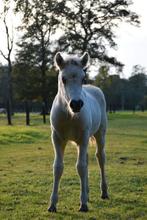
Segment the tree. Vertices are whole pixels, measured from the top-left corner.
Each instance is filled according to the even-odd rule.
[[[102,87],[100,88],[105,89],[103,88],[105,85],[105,83],[109,77],[109,67],[105,65],[102,65],[99,69],[98,75],[95,77],[95,83],[96,85]]]
[[[94,84],[102,89],[104,93],[106,100],[107,105],[107,109],[111,112],[120,109],[122,110],[127,109],[131,109],[132,107],[131,92],[131,88],[129,82],[129,80],[121,78],[120,77],[120,76],[115,74],[111,75],[109,75],[109,68],[106,66],[102,66],[99,68],[99,72],[95,79]],[[134,100],[138,94],[138,92],[137,90],[137,94],[133,94],[135,95]]]
[[[4,107],[5,103],[5,101],[7,98],[6,87],[7,89],[7,68],[1,65],[0,66],[0,103],[1,107]]]
[[[37,67],[31,66],[33,67],[28,66],[25,64],[20,64],[18,63],[14,65],[13,70],[14,85],[15,93],[14,93],[16,101],[26,101],[28,100],[33,101],[37,101],[42,102],[41,89],[42,91],[41,76],[42,78],[41,73],[39,67]],[[57,90],[57,75],[54,68],[53,70],[53,68],[46,71],[46,92],[48,100],[48,108],[50,108],[53,100],[56,94]]]
[[[127,22],[134,25],[139,25],[139,20],[138,15],[130,10],[129,7],[132,1],[120,0],[77,0],[73,1],[65,0],[59,0],[57,1],[53,0],[49,1],[43,0],[34,0],[30,1],[22,0],[16,0],[16,12],[21,12],[23,15],[23,22],[20,28],[25,32],[19,44],[19,48],[17,55],[17,67],[24,68],[22,72],[27,71],[28,81],[30,72],[30,85],[33,85],[31,77],[35,78],[35,71],[38,76],[39,81],[38,87],[38,91],[33,94],[36,94],[40,93],[44,102],[47,102],[47,98],[49,93],[47,81],[49,79],[48,74],[52,68],[53,55],[57,50],[70,52],[73,53],[83,53],[84,51],[88,51],[95,66],[97,65],[97,61],[99,61],[105,66],[105,63],[114,65],[117,67],[121,67],[124,65],[114,57],[109,56],[108,51],[110,47],[114,48],[116,47],[115,34],[116,29],[121,22]],[[112,95],[109,94],[111,90],[115,99],[118,94],[114,94],[114,89],[110,86],[113,85],[117,90],[120,85],[121,91],[120,97],[122,105],[116,104],[124,108],[125,92],[126,81],[122,83],[120,78],[116,76],[110,77],[108,73],[109,69],[108,66],[101,69],[103,73],[104,81],[100,83],[104,90],[108,104],[111,105],[112,99]],[[63,33],[62,35],[58,40],[57,33]],[[20,70],[18,74],[22,74]],[[116,83],[120,83],[119,86]],[[33,91],[36,91],[35,87]],[[99,78],[99,80],[103,80]]]
[[[88,51],[93,60],[99,59],[99,61],[104,61],[108,63],[112,64],[116,66],[124,66],[114,57],[110,57],[107,52],[110,47],[114,48],[116,47],[115,36],[115,31],[118,26],[121,22],[127,22],[135,25],[139,24],[138,15],[130,10],[129,7],[131,3],[130,1],[122,0],[114,0],[110,1],[106,0],[76,0],[74,1],[66,1],[66,5],[68,9],[64,10],[63,14],[66,19],[62,19],[63,23],[63,28],[65,32],[61,38],[59,44],[63,50],[67,49],[68,51],[82,53],[85,51]]]
[[[133,65],[132,75],[129,79],[129,94],[131,106],[131,108],[135,110],[137,108],[142,108],[143,106],[144,101],[143,101],[147,91],[147,77],[145,68],[139,65],[135,65],[134,67]]]
[[[38,69],[41,76],[39,83],[41,87],[40,93],[41,92],[42,101],[45,103],[46,109],[48,108],[48,100],[47,75],[48,69],[52,67],[54,50],[53,41],[51,38],[54,34],[56,29],[59,24],[59,21],[54,13],[55,9],[59,13],[61,9],[60,6],[64,3],[59,3],[55,1],[51,1],[47,2],[42,0],[30,1],[32,2],[21,0],[17,0],[16,11],[21,11],[23,14],[23,25],[19,28],[24,30],[25,32],[22,38],[20,43],[18,43],[19,49],[17,53],[17,64],[27,65],[25,69],[33,67]]]
[[[40,75],[39,68],[32,67],[25,65],[27,64],[20,63],[16,63],[13,68],[13,72],[14,86],[15,91],[14,96],[15,94],[15,99],[19,101],[35,100],[39,99],[40,93],[40,80],[41,76]]]
[[[5,29],[6,36],[7,42],[7,55],[1,50],[0,49],[0,53],[5,60],[7,61],[8,65],[8,75],[7,92],[7,105],[8,113],[7,111],[8,120],[8,124],[10,125],[12,124],[11,121],[12,105],[13,101],[13,97],[12,80],[12,65],[11,56],[13,48],[14,40],[13,30],[11,35],[9,29],[9,28],[7,24],[7,16],[10,6],[9,7],[10,2],[9,1],[5,1],[7,2],[4,2],[4,9],[2,14],[1,17],[3,21]]]
[[[107,107],[107,111],[110,107],[110,96],[109,89],[110,85],[109,76],[109,67],[105,65],[104,65],[100,67],[99,70],[98,74],[95,78],[94,83],[94,85],[100,87],[104,93],[106,99]]]
[[[137,75],[140,74],[146,74],[146,69],[140,65],[138,64],[139,65],[135,65],[132,67],[132,71],[131,76]]]

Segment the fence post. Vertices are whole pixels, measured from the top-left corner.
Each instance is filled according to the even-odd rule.
[[[7,111],[7,115],[8,125],[12,125],[11,116],[11,106],[9,98],[7,101],[7,109],[6,107]]]
[[[46,124],[46,109],[44,101],[42,104],[42,111],[43,119],[43,123]]]
[[[30,124],[30,117],[29,106],[28,101],[25,101],[25,105],[26,115],[26,125],[29,126]]]

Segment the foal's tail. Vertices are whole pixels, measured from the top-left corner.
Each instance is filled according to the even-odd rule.
[[[89,140],[89,143],[92,147],[96,142],[95,137],[93,136],[91,136]],[[70,142],[73,146],[77,146],[77,145],[74,141],[70,141]]]
[[[92,145],[94,145],[96,141],[94,136],[91,136],[89,140],[89,144]]]

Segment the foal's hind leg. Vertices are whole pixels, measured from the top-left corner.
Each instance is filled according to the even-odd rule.
[[[96,157],[98,162],[99,162],[101,178],[101,185],[100,183],[102,193],[101,196],[102,199],[108,199],[107,185],[105,173],[105,129],[101,129],[95,134],[96,144]]]
[[[88,197],[88,203],[89,201],[89,184],[88,177],[89,179],[88,174],[88,163],[89,163],[88,159],[89,161],[88,156],[88,152],[87,154],[87,158],[86,156],[87,160],[87,170],[86,177],[87,175],[86,180],[87,178],[86,185]]]

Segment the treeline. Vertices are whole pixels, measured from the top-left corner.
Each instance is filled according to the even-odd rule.
[[[57,51],[80,54],[86,51],[90,54],[92,65],[98,66],[98,63],[115,66],[117,68],[122,68],[123,64],[115,57],[110,56],[108,52],[110,48],[114,48],[117,46],[116,41],[115,31],[121,22],[126,22],[132,25],[136,25],[140,24],[138,15],[130,9],[131,1],[121,0],[76,0],[72,1],[66,0],[53,0],[49,1],[43,0],[34,0],[30,1],[22,0],[2,0],[4,7],[3,14],[2,12],[0,18],[4,25],[7,39],[6,52],[0,50],[0,54],[7,62],[7,67],[0,66],[0,100],[1,106],[8,106],[11,112],[13,113],[15,106],[19,106],[19,102],[25,102],[29,100],[34,103],[40,102],[44,104],[47,112],[50,107],[57,90],[57,74],[53,67],[53,57]],[[12,5],[14,6],[13,9],[14,16],[21,15],[21,24],[11,32],[7,23],[7,16],[9,16],[9,12]],[[96,77],[96,83],[103,87],[109,107],[115,105],[110,98],[110,94],[104,84],[99,83],[99,81]],[[20,32],[20,36],[16,43],[17,45],[14,62],[13,63],[11,57],[14,46],[14,37],[16,32]],[[126,100],[125,95],[120,97],[123,104],[123,99]],[[117,108],[121,106],[117,100],[116,104]],[[125,100],[124,108],[128,108]]]
[[[44,96],[46,100],[46,104],[44,101],[42,97],[42,91],[41,74],[39,68],[32,68],[28,70],[25,66],[21,66],[21,71],[17,64],[16,63],[13,67],[12,77],[13,99],[12,108],[14,112],[17,111],[21,112],[26,110],[25,109],[26,101],[29,103],[29,107],[30,111],[35,111],[33,112],[40,111],[41,113],[42,105],[43,104],[45,104],[46,109],[47,113],[50,110],[52,103],[57,91],[57,73],[53,67],[52,70],[48,70],[46,73],[46,81],[44,89],[43,87]],[[8,67],[6,66],[1,66],[0,69],[0,108],[7,108],[8,86]]]
[[[147,107],[147,77],[146,72],[144,68],[138,65],[137,65],[133,67],[133,69],[131,75],[128,79],[122,78],[118,75],[109,75],[109,67],[105,66],[100,67],[99,72],[99,73],[96,77],[93,83],[101,88],[104,92],[107,104],[107,110],[111,112],[115,112],[117,110],[133,110],[131,111],[139,110],[144,111]]]
[[[147,77],[146,72],[144,68],[138,65],[133,67],[131,75],[128,79],[122,78],[117,74],[110,75],[109,71],[110,71],[108,66],[101,66],[95,78],[90,79],[87,73],[87,82],[95,85],[101,88],[104,92],[107,104],[107,111],[114,112],[118,110],[133,110],[131,111],[139,110],[143,111],[147,109]],[[26,101],[28,102],[30,107],[30,111],[42,111],[42,99],[41,95],[42,91],[42,87],[40,81],[40,76],[39,69],[35,68],[34,70],[28,72],[23,69],[22,68],[21,75],[17,68],[17,64],[13,68],[12,80],[13,92],[13,105],[14,111],[25,111]],[[47,102],[47,106],[48,110],[51,108],[52,102],[57,92],[57,73],[53,67],[51,70],[47,72],[46,81],[46,88],[44,88],[46,96]],[[7,103],[6,102],[8,81],[7,72],[7,67],[4,66],[0,68],[0,107],[6,107]]]

